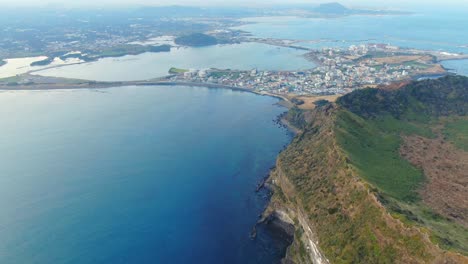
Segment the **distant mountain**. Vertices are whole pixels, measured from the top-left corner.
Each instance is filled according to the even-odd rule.
[[[318,13],[327,14],[345,14],[350,13],[351,10],[341,4],[336,2],[331,2],[333,3],[328,3],[322,4],[312,10]]]
[[[354,9],[348,8],[341,4],[337,2],[332,2],[328,3],[325,3],[311,9],[307,9],[314,13],[327,16],[334,16],[353,15],[357,15],[361,14],[372,15],[394,14],[396,15],[401,14],[410,14],[407,12],[396,11],[386,10],[374,10],[358,9]]]

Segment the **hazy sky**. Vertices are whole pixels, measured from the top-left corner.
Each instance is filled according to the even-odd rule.
[[[86,6],[95,6],[124,5],[128,6],[137,5],[185,5],[234,6],[269,6],[279,4],[306,3],[315,4],[326,2],[338,1],[336,0],[251,0],[0,0],[0,6],[35,5],[62,5],[67,7]],[[350,7],[394,8],[398,9],[413,8],[425,8],[429,6],[455,6],[459,5],[468,6],[468,0],[462,0],[387,0],[383,1],[367,0],[337,0],[341,3]]]

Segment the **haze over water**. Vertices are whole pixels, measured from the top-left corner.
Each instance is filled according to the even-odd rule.
[[[383,43],[395,45],[402,47],[429,50],[443,50],[449,52],[468,52],[468,35],[464,34],[468,20],[466,14],[438,10],[430,12],[407,15],[386,15],[382,16],[358,15],[333,18],[308,18],[290,17],[248,18],[243,20],[250,22],[256,22],[236,28],[250,32],[256,37],[269,38],[279,38],[309,41],[321,40],[321,42],[309,44],[305,43],[301,44],[312,48],[335,47],[349,47],[350,45],[370,43]]]
[[[285,109],[276,105],[277,99],[237,91],[174,86],[170,87],[123,87],[99,91],[89,90],[18,92],[0,92],[0,118],[2,125],[0,136],[0,207],[0,263],[261,263],[270,263],[278,254],[267,237],[251,241],[249,234],[267,202],[265,194],[255,194],[256,186],[274,164],[276,155],[290,139],[285,130],[277,127],[272,120]]]

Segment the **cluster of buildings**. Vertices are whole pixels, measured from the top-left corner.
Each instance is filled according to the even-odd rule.
[[[352,46],[345,50],[334,48],[329,48],[311,52],[305,56],[321,65],[315,68],[301,71],[260,71],[255,69],[248,71],[220,70],[216,69],[200,70],[193,70],[167,77],[173,81],[195,82],[212,83],[235,87],[239,87],[278,94],[319,94],[323,95],[332,94],[342,94],[357,88],[381,84],[386,84],[407,79],[429,66],[423,63],[416,62],[391,64],[378,62],[373,59],[376,54],[384,52],[391,58],[393,52],[398,52],[398,47],[377,44],[369,45]]]

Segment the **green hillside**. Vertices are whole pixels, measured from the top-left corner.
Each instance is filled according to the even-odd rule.
[[[468,97],[468,77],[449,76],[436,80],[428,80],[411,83],[398,90],[372,89],[358,90],[342,97],[333,105],[326,105],[306,114],[312,117],[312,121],[302,127],[303,133],[299,134],[278,159],[278,167],[272,177],[277,186],[272,201],[272,208],[289,211],[294,219],[301,212],[305,212],[309,226],[297,225],[298,235],[288,252],[287,258],[297,263],[308,263],[304,231],[310,228],[317,237],[320,249],[331,263],[425,263],[436,262],[459,263],[468,260],[464,255],[468,255],[468,227],[466,223],[468,208],[460,197],[466,197],[466,187],[457,184],[466,180],[463,176],[466,160]],[[305,120],[295,108],[288,116],[296,123]],[[445,197],[439,197],[438,185],[442,190],[448,186],[462,186],[454,191],[441,192]],[[453,201],[453,211],[447,211],[438,200]],[[440,163],[448,168],[440,168]]]

